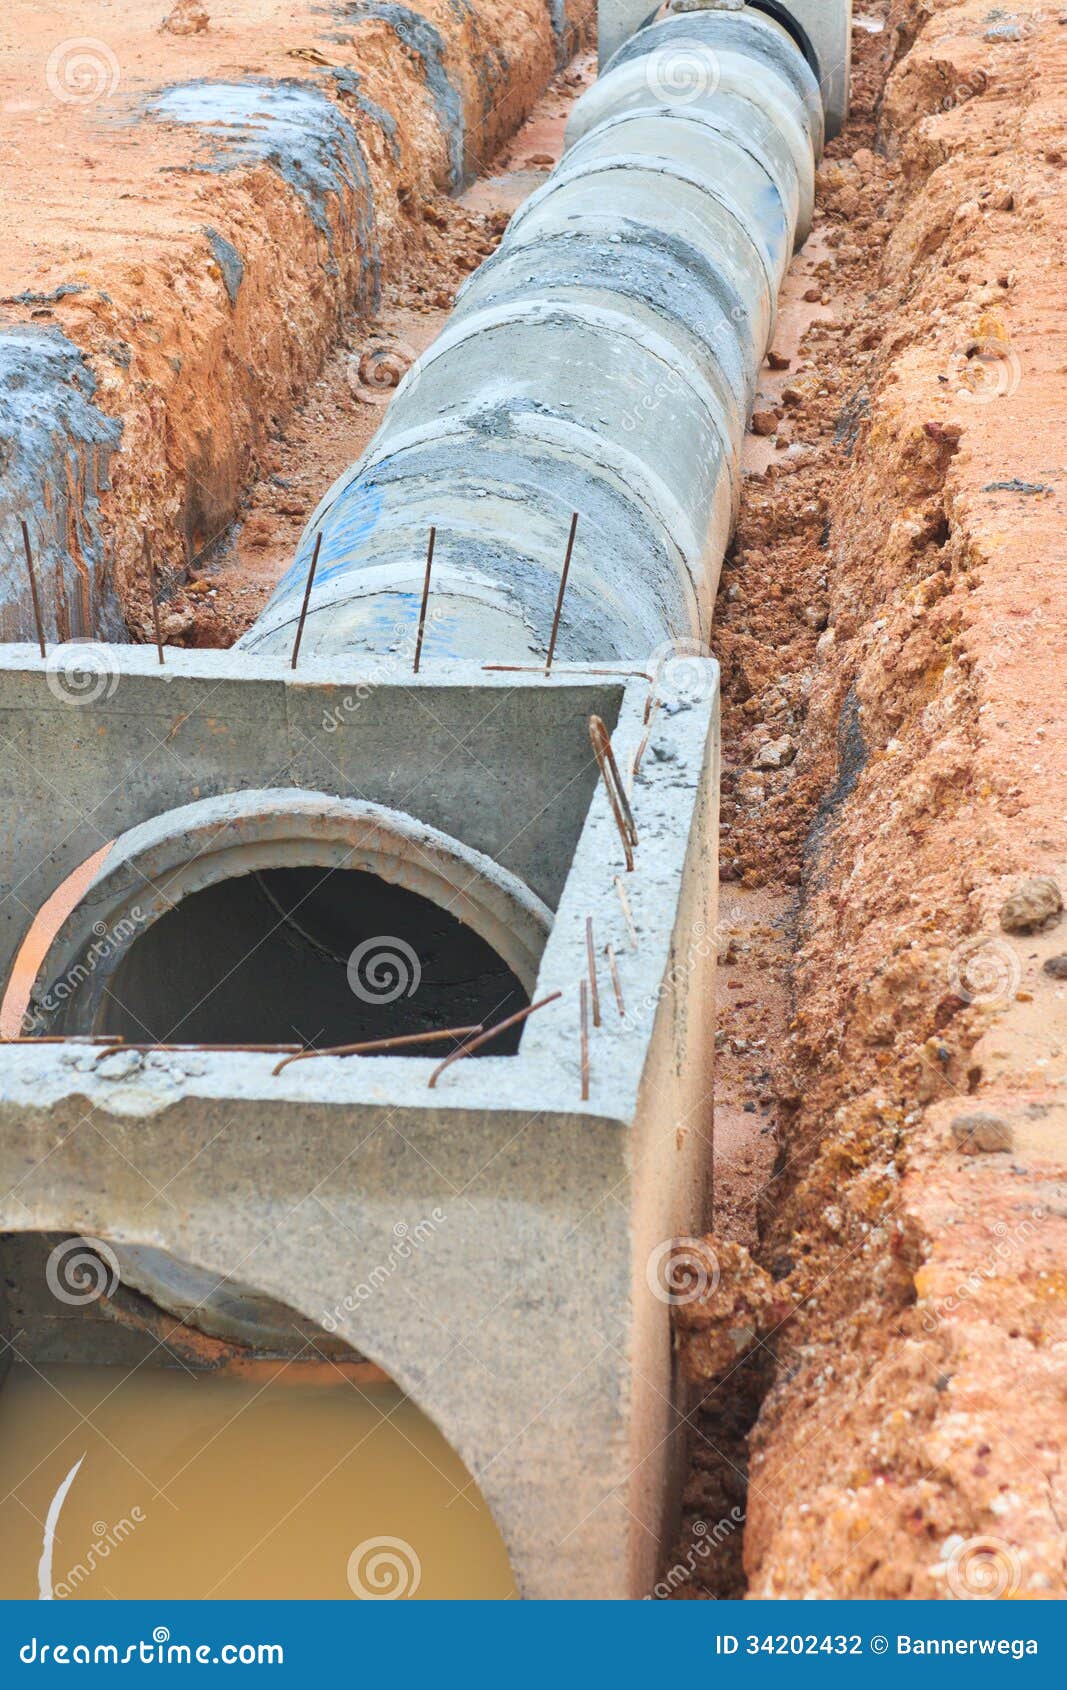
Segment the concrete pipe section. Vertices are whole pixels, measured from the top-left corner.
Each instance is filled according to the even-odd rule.
[[[469,280],[446,332],[407,375],[368,453],[326,495],[303,537],[296,562],[242,645],[263,654],[290,649],[313,549],[321,535],[320,559],[304,639],[308,653],[399,652],[415,641],[430,528],[438,531],[424,662],[467,656],[513,663],[544,655],[549,643],[572,511],[580,521],[556,649],[561,661],[641,660],[669,642],[707,639],[721,564],[737,503],[740,444],[773,325],[778,291],[796,242],[809,227],[824,121],[818,78],[793,34],[762,10],[748,7],[669,14],[626,41],[573,113],[565,159],[515,217],[498,252]]]

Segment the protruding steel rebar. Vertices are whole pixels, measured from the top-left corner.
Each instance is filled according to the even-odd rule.
[[[14,1037],[0,1038],[0,1046],[20,1046],[70,1044],[94,1047],[100,1045],[104,1045],[108,1051],[124,1044],[121,1036],[68,1035],[24,1035]]]
[[[380,1040],[316,1050],[301,1049],[294,1055],[288,1056],[273,1069],[272,1074],[276,1076],[292,1063],[318,1058],[331,1057],[345,1058],[356,1055],[372,1054],[427,1043],[438,1043],[450,1038],[463,1038],[483,1032],[483,1024],[473,1025],[388,1038]]]
[[[638,835],[629,801],[620,776],[607,728],[600,717],[594,715],[589,718],[590,741],[601,772],[623,845],[627,871],[632,872],[634,868],[634,848],[638,843]]]
[[[438,1077],[453,1063],[463,1059],[485,1044],[512,1027],[525,1021],[535,1012],[562,997],[562,991],[556,991],[505,1020],[467,1043],[459,1050],[453,1053],[435,1069],[428,1082],[430,1088],[435,1088]]]
[[[590,1093],[589,1026],[589,998],[587,981],[583,979],[580,986],[580,1044],[581,1066],[581,1093],[582,1101],[588,1101]]]
[[[320,528],[316,537],[296,634],[291,661],[292,670],[296,670],[302,639],[322,543],[322,531]]]
[[[241,1054],[254,1053],[277,1054],[303,1051],[304,1046],[291,1043],[205,1043],[195,1042],[181,1043],[149,1042],[127,1043],[119,1037],[113,1043],[124,1051],[132,1051],[142,1054],[165,1053],[228,1053]],[[109,1053],[105,1050],[98,1053],[96,1060]]]
[[[574,550],[577,529],[579,521],[579,512],[573,513],[567,549],[553,621],[545,669],[546,676],[550,673],[554,657],[563,604]]]
[[[613,945],[609,942],[605,947],[605,952],[620,1017],[625,1019],[626,1013],[620,979],[618,971],[617,962]]]
[[[143,554],[147,571],[152,612],[154,634],[159,664],[164,665],[164,652],[160,626],[157,583],[150,543],[146,532],[143,536]]]
[[[437,530],[435,525],[430,531],[428,550],[414,658],[414,673],[419,674],[423,644],[433,562],[436,543]]]
[[[599,1027],[601,1023],[600,1003],[592,916],[586,918],[586,940],[588,977],[594,1027]]]
[[[631,940],[631,947],[635,952],[638,948],[638,939],[627,895],[623,884],[620,878],[616,875],[614,882]]]
[[[41,658],[46,658],[46,647],[37,585],[27,524],[24,519],[20,519],[23,542],[33,610]]]

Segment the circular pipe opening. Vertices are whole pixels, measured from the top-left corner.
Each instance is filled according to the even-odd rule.
[[[299,791],[264,791],[220,796],[167,813],[123,834],[56,937],[35,984],[31,1009],[38,1030],[72,1034],[119,1034],[131,1043],[348,1045],[501,1021],[528,1004],[551,921],[550,911],[522,882],[482,854],[419,821],[381,806]],[[518,1048],[504,1036],[489,1053]]]
[[[184,899],[135,939],[112,974],[93,1031],[122,1035],[128,1042],[265,1044],[288,1042],[324,1048],[499,1021],[526,1007],[529,999],[516,975],[484,939],[432,901],[367,873],[311,867],[266,870],[219,882]],[[497,1055],[517,1048],[517,1028],[490,1047]]]

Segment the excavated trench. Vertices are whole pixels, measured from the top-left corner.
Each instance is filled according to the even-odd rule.
[[[1055,658],[1064,636],[1065,596],[1051,579],[1067,511],[1059,227],[1067,211],[1056,107],[1067,81],[1067,29],[1031,0],[1003,12],[971,0],[861,0],[855,21],[852,116],[820,166],[815,230],[791,270],[746,452],[739,521],[720,587],[711,644],[723,671],[723,766],[713,1245],[722,1273],[698,1320],[678,1318],[678,1346],[697,1398],[683,1532],[657,1596],[945,1597],[993,1575],[1001,1594],[1063,1595],[1063,1495],[1052,1347],[1064,1337],[1062,1145],[1065,1021],[1059,893],[1067,884],[1061,777],[1045,751],[1064,732]],[[168,638],[189,645],[227,645],[248,631],[281,573],[314,498],[366,445],[401,372],[443,326],[457,280],[484,258],[558,146],[571,97],[591,76],[588,61],[569,68],[511,151],[512,170],[433,204],[431,254],[386,266],[378,315],[348,318],[309,402],[271,436],[240,515],[167,592]],[[255,878],[197,895],[130,951],[123,993],[152,1027],[155,993],[172,969],[197,987],[184,958],[212,956],[237,918],[250,932],[309,889]],[[237,980],[232,998],[193,1023],[202,1038],[278,1039],[288,1008]],[[525,1000],[521,985],[490,952],[463,955],[463,1015]],[[313,980],[325,947],[302,941],[300,994],[330,1040],[332,1006]],[[269,925],[286,969],[292,933]],[[387,931],[404,934],[403,893]]]

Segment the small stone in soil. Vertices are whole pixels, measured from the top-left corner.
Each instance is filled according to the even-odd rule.
[[[1003,930],[1010,933],[1031,933],[1056,924],[1063,907],[1062,895],[1056,883],[1050,876],[1035,876],[1023,881],[1005,902],[1000,911],[1000,924]]]
[[[1067,980],[1067,952],[1048,959],[1043,963],[1043,971],[1054,979]]]
[[[956,1148],[967,1154],[988,1153],[1006,1151],[1013,1149],[1014,1139],[1010,1123],[1002,1117],[991,1113],[976,1112],[958,1117],[952,1122],[951,1129],[953,1141]]]

